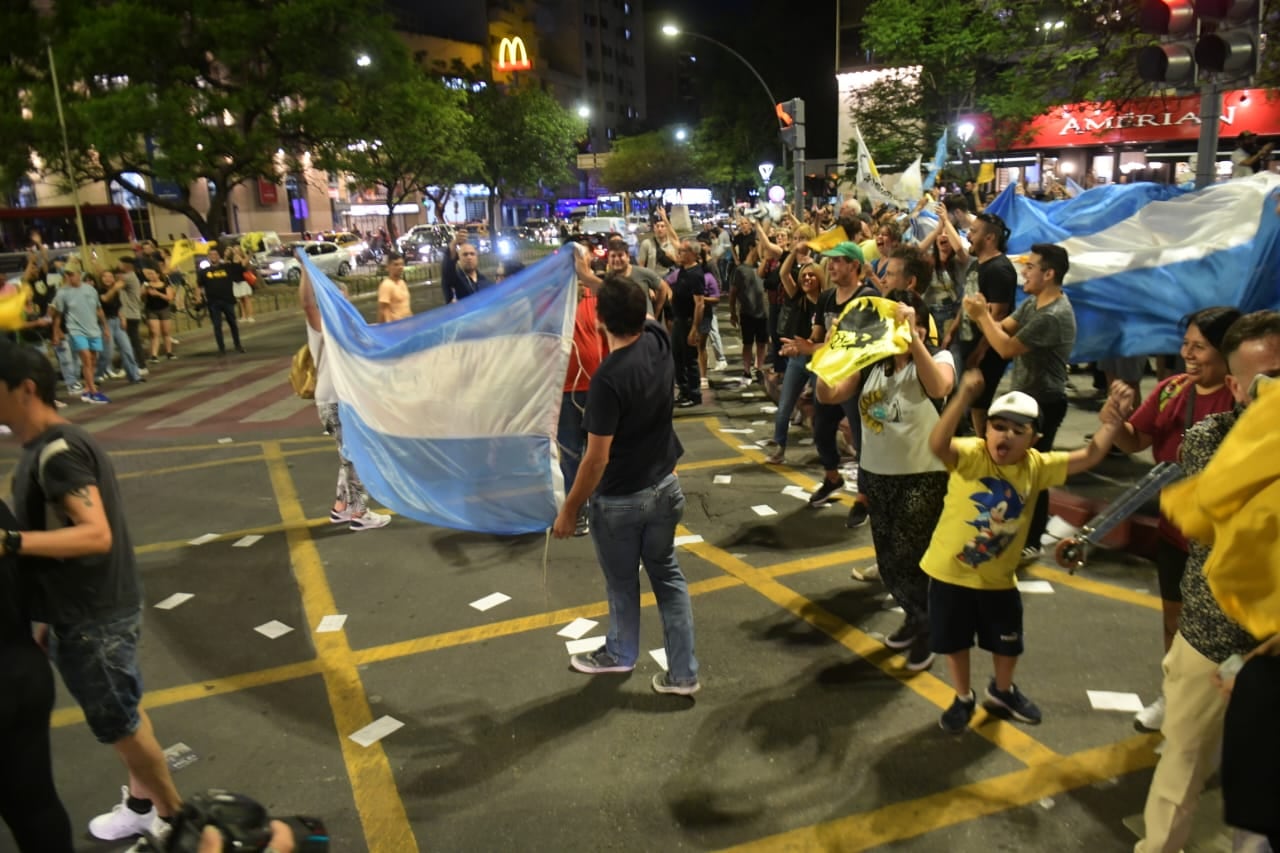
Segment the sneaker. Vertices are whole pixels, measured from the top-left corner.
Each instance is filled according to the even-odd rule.
[[[864,501],[855,501],[846,519],[846,527],[850,529],[856,529],[863,526],[869,522],[869,505]]]
[[[342,523],[346,523],[352,521],[352,511],[349,505],[348,507],[340,511],[331,509],[329,516],[330,522],[335,524]]]
[[[576,523],[574,533],[574,537],[580,537],[589,535],[590,530],[588,517],[585,515],[579,517]]]
[[[988,712],[1001,717],[1011,717],[1018,721],[1030,724],[1039,724],[1043,718],[1040,709],[1019,691],[1015,684],[1011,686],[1009,691],[998,691],[993,677],[988,686],[983,706]]]
[[[138,378],[129,380],[129,384],[139,384],[147,382],[146,378],[140,375]]]
[[[934,661],[936,655],[930,650],[929,636],[927,632],[922,631],[915,636],[907,653],[906,669],[913,672],[918,672],[928,669]]]
[[[85,391],[80,395],[80,401],[84,403],[95,403],[93,392]]]
[[[766,458],[766,462],[769,464],[778,465],[783,464],[785,460],[786,449],[784,445],[779,445],[775,451]]]
[[[634,665],[623,665],[602,647],[590,653],[572,655],[570,659],[570,667],[577,671],[588,674],[595,674],[616,672],[621,673],[629,672],[634,669]]]
[[[247,322],[251,324],[256,323],[256,318],[254,317],[250,317],[246,319],[246,323]]]
[[[700,683],[696,680],[691,683],[681,684],[671,681],[668,672],[659,672],[653,676],[651,684],[654,691],[661,694],[671,694],[689,696],[697,692],[700,688]]]
[[[76,393],[84,391],[85,387],[82,382],[76,382],[67,387],[68,392],[72,393]]]
[[[831,495],[843,487],[845,480],[841,477],[837,476],[835,481],[824,479],[820,486],[813,492],[809,499],[810,505],[818,505],[827,503],[830,499]]]
[[[96,404],[105,404],[110,403],[110,400],[104,393],[100,392],[94,392],[88,396],[90,396],[90,402]]]
[[[893,649],[904,649],[912,646],[920,635],[924,632],[922,627],[912,618],[908,616],[897,630],[885,638],[884,644]]]
[[[58,409],[66,408],[67,404],[60,400],[55,400],[55,407]]]
[[[676,408],[689,408],[701,405],[701,401],[690,398],[680,398],[675,403]]]
[[[851,568],[851,575],[852,579],[865,582],[868,582],[880,579],[880,572],[877,564],[874,563],[864,567],[855,567]]]
[[[953,734],[961,734],[967,729],[976,709],[976,697],[971,690],[968,699],[963,699],[957,695],[952,704],[941,716],[939,722],[940,726],[943,730]]]
[[[391,519],[390,515],[375,512],[371,510],[366,510],[363,514],[351,516],[349,528],[353,531],[359,532],[359,531],[382,528],[388,525]]]
[[[149,376],[149,369],[144,366],[140,366],[138,370],[139,376],[144,377]]]
[[[125,378],[126,374],[125,370],[119,369],[108,371],[107,376],[112,379],[118,379]]]
[[[176,359],[179,357],[174,353],[171,352],[166,354],[166,359],[171,361]]]
[[[1029,545],[1022,549],[1020,557],[1019,565],[1024,565],[1036,562],[1040,560],[1042,556],[1042,548]]]
[[[91,835],[97,839],[111,841],[126,839],[141,835],[151,829],[159,820],[154,806],[145,814],[136,813],[128,807],[129,791],[128,786],[121,786],[122,798],[120,803],[114,806],[110,812],[93,818],[89,823],[88,828]]]
[[[705,390],[709,389],[709,381],[707,377],[702,377],[700,380],[700,385],[701,389]]]
[[[236,347],[236,352],[241,354],[245,354],[246,352],[245,348],[241,346],[237,346],[239,347]]]
[[[712,369],[719,371],[727,370],[729,366],[727,360],[723,359],[718,359]]]
[[[1162,695],[1135,715],[1133,723],[1135,730],[1146,733],[1156,733],[1162,729],[1166,708],[1165,697]]]
[[[151,364],[158,363],[160,360],[158,356],[151,356],[147,358],[147,363]]]

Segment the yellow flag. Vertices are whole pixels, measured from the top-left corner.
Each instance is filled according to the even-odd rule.
[[[994,163],[984,162],[980,166],[976,181],[977,185],[994,181],[996,177]]]
[[[842,242],[846,242],[850,240],[842,226],[838,225],[818,235],[813,239],[807,241],[807,245],[817,252],[822,252],[832,248],[836,245]]]
[[[1203,570],[1211,591],[1224,612],[1259,640],[1280,632],[1280,433],[1274,426],[1280,419],[1280,379],[1259,385],[1257,396],[1222,442],[1204,472],[1165,489],[1161,496],[1161,509],[1186,535],[1213,547]]]
[[[19,331],[26,321],[24,310],[31,295],[31,288],[24,284],[14,293],[0,297],[0,330],[7,331]]]
[[[831,386],[852,376],[862,369],[888,356],[908,352],[911,334],[906,324],[894,322],[898,303],[887,299],[867,296],[853,299],[841,314],[828,336],[827,342],[814,353],[808,368]]]
[[[170,259],[170,267],[174,269],[178,269],[190,263],[193,259],[195,255],[195,247],[193,241],[188,238],[183,238],[176,241],[172,249]]]

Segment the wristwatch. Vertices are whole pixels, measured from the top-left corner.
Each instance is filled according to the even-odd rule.
[[[4,532],[3,545],[3,555],[16,555],[21,551],[22,541],[22,536],[21,532],[14,530],[9,530]]]

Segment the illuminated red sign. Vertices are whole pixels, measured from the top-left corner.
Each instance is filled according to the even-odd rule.
[[[270,206],[276,204],[278,200],[278,188],[276,184],[270,182],[260,177],[257,182],[259,203],[263,206]]]

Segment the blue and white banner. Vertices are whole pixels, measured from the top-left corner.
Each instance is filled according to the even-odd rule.
[[[923,189],[927,191],[933,189],[938,175],[946,165],[948,140],[948,128],[944,127],[943,132],[936,145],[933,161],[928,165],[928,173],[923,184]]]
[[[393,323],[370,325],[324,274],[300,254],[312,281],[322,317],[324,341],[323,358],[338,397],[345,453],[373,498],[399,514],[436,526],[496,534],[516,534],[546,530],[553,522],[564,495],[555,438],[578,298],[572,252],[559,252],[500,283],[462,301]]]
[[[1073,360],[1081,362],[1116,356],[1136,356],[1178,352],[1182,335],[1180,320],[1189,313],[1215,305],[1234,306],[1245,312],[1280,308],[1280,176],[1264,173],[1249,178],[1235,179],[1195,191],[1148,183],[1094,188],[1069,201],[1041,203],[1005,192],[987,209],[1002,216],[1011,229],[1009,254],[1025,253],[1034,242],[1058,243],[1069,252],[1070,270],[1064,282],[1076,314],[1078,333]]]

